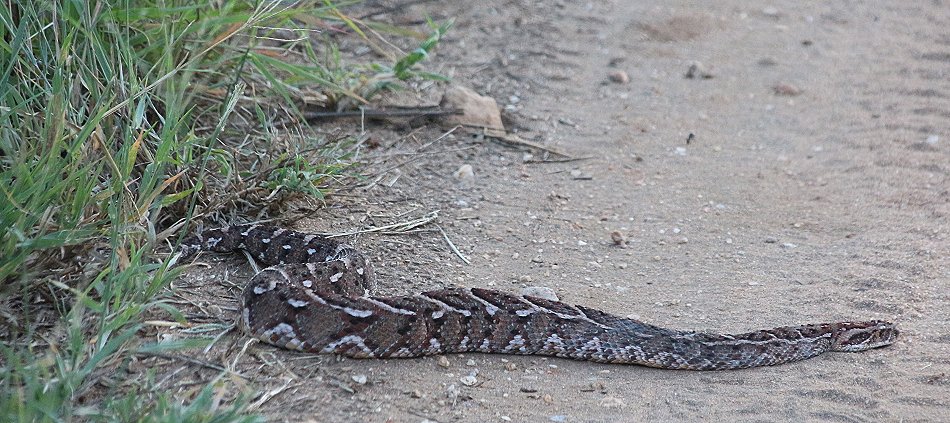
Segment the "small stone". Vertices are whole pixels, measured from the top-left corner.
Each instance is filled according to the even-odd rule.
[[[787,96],[796,96],[801,94],[802,90],[796,86],[791,84],[785,83],[780,83],[773,86],[773,92],[778,95]]]
[[[762,13],[766,16],[776,18],[774,17],[779,17],[780,13],[778,9],[770,6],[768,7],[763,8]]]
[[[611,240],[615,244],[613,245],[622,246],[626,244],[626,239],[624,235],[620,232],[618,231],[614,231],[610,233]]]
[[[698,62],[692,62],[689,66],[684,76],[688,79],[710,79],[714,77],[712,73],[704,67],[702,63]]]
[[[538,392],[538,389],[535,387],[522,387],[518,390],[523,393],[534,393]]]
[[[621,399],[613,396],[606,396],[600,401],[600,405],[605,408],[621,408],[625,406],[625,402]]]
[[[440,103],[441,108],[447,110],[458,110],[460,113],[447,115],[442,118],[443,125],[447,127],[462,125],[501,131],[505,130],[497,103],[493,98],[480,95],[471,89],[460,86],[451,86],[446,91]]]
[[[563,423],[567,421],[567,416],[565,415],[553,415],[548,419],[552,422],[559,423]]]
[[[925,142],[930,145],[936,145],[939,141],[940,137],[937,135],[931,134],[933,135],[929,135],[926,139]]]
[[[463,181],[470,180],[474,179],[474,172],[472,166],[468,164],[462,164],[452,175],[457,179]]]
[[[683,237],[677,240],[678,245],[679,244],[684,244],[688,243],[688,239],[687,237]]]
[[[473,386],[478,382],[476,377],[473,375],[467,375],[460,378],[460,382],[464,385],[467,386]]]
[[[422,398],[423,395],[422,392],[416,389],[417,390],[413,390],[410,392],[410,396],[413,398]]]
[[[439,366],[444,367],[442,368],[447,368],[451,365],[447,357],[443,356],[439,356],[437,360]]]
[[[511,417],[502,415],[504,416],[500,416],[500,419],[504,421],[508,422],[512,421]]]
[[[767,236],[764,240],[765,243],[777,243],[778,241],[778,239],[774,237],[770,236],[768,238]]]
[[[784,243],[780,246],[782,246],[782,248],[791,249],[795,248],[798,246],[796,244],[790,243]]]
[[[467,366],[475,366],[476,364],[476,363],[473,359],[469,359],[466,363]]]
[[[615,70],[608,73],[608,77],[610,81],[619,84],[627,84],[630,80],[630,79],[627,73],[621,70]]]
[[[574,169],[570,171],[570,173],[571,177],[575,180],[590,180],[594,178],[589,174],[580,170],[581,169]]]
[[[528,296],[540,298],[551,301],[559,301],[557,296],[555,292],[552,288],[547,287],[535,286],[530,286],[522,289],[520,293],[524,296]]]
[[[517,369],[517,365],[511,362],[509,362],[505,364],[505,369],[510,372],[516,371]]]
[[[363,374],[355,374],[357,375],[352,375],[351,378],[354,382],[360,385],[363,385],[367,383],[367,376]]]
[[[542,263],[544,262],[543,258],[539,255],[531,259],[532,262],[537,263]]]
[[[685,147],[676,147],[674,151],[675,154],[681,156],[685,156],[687,155],[687,151]]]
[[[553,403],[553,397],[549,394],[545,394],[542,396],[542,400],[546,403],[549,404]]]

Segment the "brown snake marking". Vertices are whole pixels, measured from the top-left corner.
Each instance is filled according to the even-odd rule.
[[[893,323],[883,321],[843,322],[783,327],[732,335],[670,330],[578,305],[478,288],[458,288],[429,291],[410,296],[370,297],[375,281],[372,267],[366,258],[351,247],[323,237],[273,227],[242,225],[204,231],[183,242],[177,262],[203,251],[226,252],[244,250],[269,267],[254,276],[243,292],[241,327],[252,336],[279,347],[317,353],[333,353],[358,358],[416,357],[435,354],[471,352],[545,355],[607,363],[635,364],[668,369],[710,370],[735,369],[779,364],[807,359],[829,351],[862,351],[892,344],[900,334]]]

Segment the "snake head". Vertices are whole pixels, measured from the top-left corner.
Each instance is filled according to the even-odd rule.
[[[899,331],[893,323],[884,321],[871,321],[867,322],[857,322],[841,324],[835,331],[832,340],[832,351],[857,352],[885,346],[894,343],[899,335]]]

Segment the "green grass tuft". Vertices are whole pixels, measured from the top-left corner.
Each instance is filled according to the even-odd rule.
[[[338,142],[318,141],[301,148],[260,148],[273,137],[275,109],[294,115],[300,105],[316,102],[323,107],[362,103],[380,88],[367,83],[390,78],[371,73],[372,67],[344,66],[333,47],[320,54],[308,43],[272,43],[278,28],[298,29],[297,22],[324,22],[360,28],[330,3],[291,6],[279,1],[192,2],[184,0],[45,1],[11,0],[0,11],[0,228],[0,403],[0,421],[66,421],[75,419],[121,421],[256,421],[243,406],[246,393],[218,378],[199,389],[175,395],[161,390],[149,371],[130,380],[115,372],[137,356],[170,347],[138,347],[147,314],[184,318],[161,294],[175,276],[157,251],[166,250],[197,210],[205,215],[239,205],[242,197],[271,199],[283,191],[323,198],[327,184],[347,169],[348,157]],[[391,68],[396,79],[436,76],[411,72],[421,53],[417,50]],[[419,48],[427,54],[448,27],[443,26]],[[194,347],[186,341],[175,348]]]

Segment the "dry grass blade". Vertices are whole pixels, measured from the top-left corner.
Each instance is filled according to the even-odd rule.
[[[263,405],[289,388],[293,382],[293,379],[287,379],[285,383],[281,386],[276,388],[269,391],[264,392],[258,400],[248,406],[248,409],[252,411],[259,409]]]
[[[408,233],[418,228],[428,224],[438,219],[440,210],[434,210],[421,217],[405,221],[387,225],[339,233],[323,234],[330,238],[349,236],[366,233],[381,233],[389,235],[395,235]]]
[[[450,248],[465,264],[470,265],[471,263],[469,259],[463,254],[462,254],[451,240],[441,226],[437,225],[438,231],[442,234],[444,239]]]

